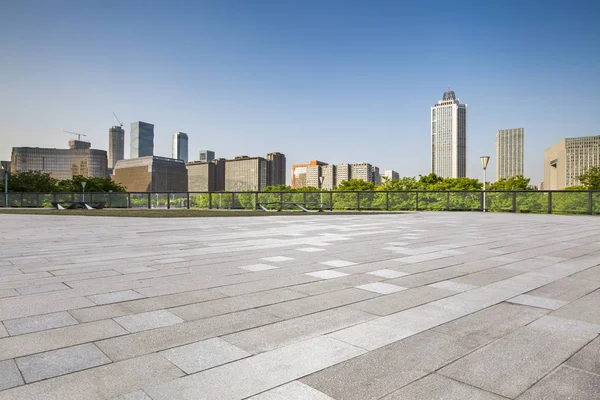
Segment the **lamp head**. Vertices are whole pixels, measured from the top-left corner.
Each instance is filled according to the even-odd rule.
[[[490,157],[491,156],[482,156],[481,158],[480,156],[481,164],[483,169],[486,170]]]

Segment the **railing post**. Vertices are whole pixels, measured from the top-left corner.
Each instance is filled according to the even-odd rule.
[[[127,207],[128,209],[131,208],[131,193],[129,192],[127,192]]]
[[[485,212],[484,195],[484,191],[481,191],[480,194],[480,202],[481,206],[480,210],[481,212]]]
[[[148,202],[147,206],[148,204],[148,209],[151,209],[151,193],[148,193],[147,198]]]
[[[189,211],[190,207],[190,192],[187,192],[187,208]]]
[[[39,203],[40,205],[39,201],[39,197],[40,195],[38,192],[36,195],[36,208],[40,208]]]
[[[330,207],[330,211],[333,211],[333,192],[334,191],[330,190],[329,195],[329,201]]]
[[[386,211],[389,211],[389,191],[386,191]]]
[[[280,192],[280,198],[279,209],[278,211],[282,212],[282,206],[284,193],[282,192]]]
[[[255,192],[254,195],[254,209],[258,209],[259,197],[259,192]]]
[[[419,198],[418,193],[420,192],[416,191],[415,194],[415,199],[416,211],[419,211]]]
[[[358,191],[356,192],[357,198],[357,208],[359,212],[360,210],[360,192]]]
[[[446,209],[446,211],[450,211],[450,193],[448,190],[447,194]]]
[[[167,209],[170,209],[170,193],[167,193]]]
[[[211,209],[212,209],[212,192],[208,192],[208,208]]]
[[[232,210],[235,209],[235,192],[232,192],[231,194],[232,199],[231,208]]]
[[[593,195],[592,191],[588,191],[588,214],[591,215],[593,214]]]
[[[517,193],[518,192],[514,191],[512,193],[512,212],[515,213],[516,213],[517,209]]]
[[[307,198],[307,192],[304,192],[303,195],[303,199],[305,208],[306,208]]]
[[[111,192],[108,193],[107,202],[107,208],[111,208]]]
[[[551,214],[552,212],[552,193],[550,190],[548,193],[548,211],[547,209],[548,214]]]

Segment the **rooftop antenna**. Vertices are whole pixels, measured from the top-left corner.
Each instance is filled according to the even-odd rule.
[[[123,127],[123,123],[119,120],[115,113],[113,111],[113,114],[115,118],[118,122],[121,128]]]
[[[68,134],[77,135],[77,140],[80,141],[82,136],[87,136],[86,134],[78,133],[64,130],[63,128],[62,130],[63,132]]]

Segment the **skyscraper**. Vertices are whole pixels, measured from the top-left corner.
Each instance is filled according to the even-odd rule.
[[[131,123],[131,135],[130,158],[136,158],[153,155],[154,145],[154,125],[142,121]]]
[[[543,186],[545,190],[563,190],[565,187],[581,185],[578,177],[592,167],[600,167],[600,136],[588,136],[563,139],[551,147],[545,150],[544,155],[544,181]]]
[[[124,159],[124,141],[125,133],[124,129],[120,126],[114,126],[109,129],[109,138],[108,161],[108,167],[111,173],[117,162]]]
[[[267,153],[266,158],[268,162],[267,179],[267,186],[286,185],[286,158],[284,154],[277,152]]]
[[[178,132],[173,134],[172,154],[172,158],[175,159],[184,161],[186,164],[188,161],[188,135],[182,132]]]
[[[524,128],[517,128],[515,129],[507,129],[497,131],[496,138],[496,179],[507,178],[513,177],[519,175],[523,175],[523,168]]]
[[[206,150],[201,150],[199,153],[199,161],[205,162],[209,162],[215,159],[215,153],[214,151]]]
[[[449,90],[443,94],[443,99],[431,108],[431,171],[437,175],[444,178],[448,177],[457,178],[466,176],[467,156],[467,127],[468,113],[466,104],[460,104],[459,100],[455,98],[455,93]]]

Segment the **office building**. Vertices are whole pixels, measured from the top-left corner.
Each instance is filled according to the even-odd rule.
[[[267,177],[268,163],[265,158],[259,157],[238,156],[234,160],[225,160],[225,191],[239,192],[244,191],[262,191],[267,185]]]
[[[152,156],[146,157],[142,157],[118,161],[115,166],[112,177],[113,181],[124,186],[128,192],[188,192],[188,181],[186,165],[183,161],[164,157]]]
[[[109,172],[112,172],[115,166],[117,161],[124,159],[124,143],[125,133],[124,129],[120,126],[114,126],[109,129],[109,137],[108,160],[108,164]]]
[[[210,192],[225,191],[225,159],[216,159],[209,162],[203,162],[201,161],[189,163],[186,166],[188,173],[188,190],[191,192]]]
[[[11,162],[11,172],[39,171],[48,173],[54,178],[59,180],[70,179],[74,176],[95,177],[103,178],[108,176],[108,165],[107,152],[103,150],[90,149],[91,143],[72,139],[69,143],[70,149],[64,149],[29,147],[15,147],[12,149]]]
[[[130,154],[130,158],[134,158],[150,156],[154,156],[154,125],[144,122],[138,121],[131,124],[131,135]]]
[[[367,163],[354,163],[350,165],[350,179],[358,179],[362,180],[366,182],[373,182],[373,168],[371,164]]]
[[[267,182],[267,186],[286,185],[286,158],[284,154],[277,152],[267,153],[266,157],[268,164],[267,175],[268,173]]]
[[[204,162],[209,162],[214,160],[215,158],[215,153],[214,151],[206,150],[201,150],[199,153],[199,161]]]
[[[399,173],[393,170],[385,170],[383,175],[382,176],[387,178],[389,180],[398,180],[399,178]]]
[[[312,160],[307,164],[296,164],[292,165],[292,188],[300,188],[308,186],[306,180],[307,178],[307,167],[311,166],[322,165],[320,166],[327,165],[327,163],[316,160]]]
[[[565,138],[544,151],[544,179],[543,186],[545,190],[561,190],[567,187],[581,185],[578,176],[584,173],[591,168],[600,166],[600,136],[586,136],[588,137]]]
[[[455,98],[455,93],[449,90],[443,94],[443,98],[435,105],[431,109],[431,171],[440,177],[449,178],[456,178],[465,177],[467,173],[467,141],[468,113],[466,104],[460,104],[459,100]]]
[[[371,177],[372,181],[375,185],[380,185],[381,183],[381,177],[379,168],[375,166],[373,166],[372,169],[372,173]]]
[[[336,165],[331,164],[321,166],[321,175],[323,179],[320,188],[326,190],[332,190],[336,185],[337,180],[336,179]]]
[[[336,171],[337,177],[336,182],[336,186],[340,184],[341,182],[345,181],[349,181],[352,177],[351,172],[351,168],[350,164],[346,163],[341,163],[336,166]]]
[[[310,165],[306,167],[306,180],[305,187],[319,188],[321,187],[320,180],[322,173],[322,166],[318,165]]]
[[[524,162],[523,158],[524,146],[524,128],[518,128],[514,129],[506,129],[497,131],[496,138],[496,180],[503,178],[508,178],[524,174]]]
[[[172,158],[175,159],[184,161],[184,163],[188,163],[188,135],[182,132],[178,132],[173,134],[172,139],[173,140],[172,147]]]

